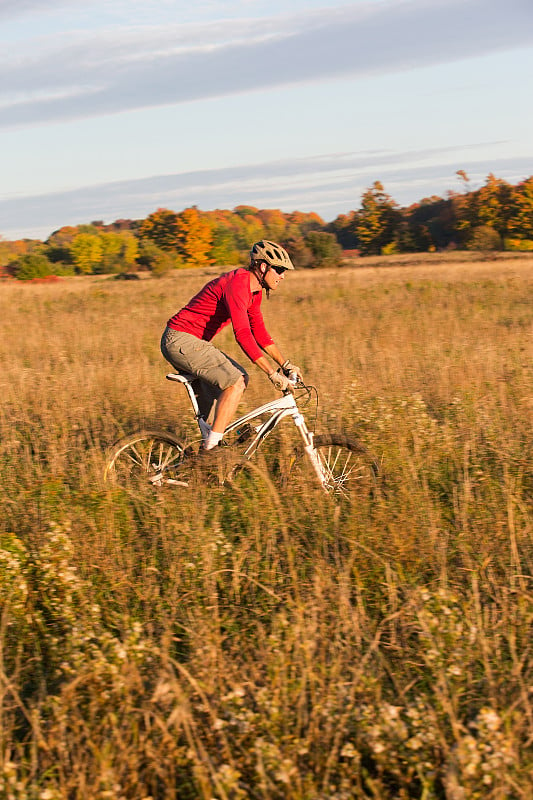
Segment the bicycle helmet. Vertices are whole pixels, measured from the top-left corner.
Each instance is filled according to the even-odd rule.
[[[253,244],[250,253],[251,262],[259,261],[263,261],[270,267],[281,267],[287,270],[293,270],[294,266],[286,250],[278,244],[267,240],[261,240]]]

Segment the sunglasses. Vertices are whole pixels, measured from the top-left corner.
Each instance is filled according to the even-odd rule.
[[[272,266],[272,268],[278,275],[282,275],[286,270],[284,267],[280,266]]]

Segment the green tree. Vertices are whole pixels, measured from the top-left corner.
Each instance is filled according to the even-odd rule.
[[[305,243],[312,254],[312,262],[309,266],[318,267],[336,267],[340,265],[342,261],[342,249],[334,235],[323,231],[310,231],[305,238]]]
[[[127,272],[133,269],[136,265],[136,261],[138,253],[138,240],[129,232],[116,233],[111,231],[100,234],[103,247],[102,259],[96,271],[101,272]]]
[[[240,254],[235,242],[235,238],[230,228],[224,225],[218,224],[212,230],[212,245],[209,254],[209,258],[212,263],[219,265],[234,265],[240,262]]]
[[[151,239],[144,239],[139,241],[138,253],[136,261],[137,266],[143,269],[150,271],[154,276],[159,277],[178,266],[184,266],[181,262],[177,263],[177,255],[159,247]]]

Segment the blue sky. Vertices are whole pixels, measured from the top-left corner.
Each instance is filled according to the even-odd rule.
[[[0,236],[44,238],[62,225],[121,218],[143,218],[160,206],[179,210],[194,204],[205,210],[248,204],[263,208],[315,211],[328,221],[359,206],[362,192],[377,179],[400,205],[461,188],[455,171],[465,169],[474,188],[481,185],[489,172],[514,183],[533,174],[533,0],[357,0],[347,3],[321,0],[133,0],[0,0],[0,22],[3,46],[0,56]]]

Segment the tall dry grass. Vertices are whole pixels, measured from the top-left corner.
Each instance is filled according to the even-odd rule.
[[[105,279],[74,279],[52,286],[0,285],[0,500],[0,795],[8,800],[243,799],[445,798],[451,800],[530,798],[533,790],[532,624],[532,382],[533,260],[454,263],[296,273],[263,308],[268,326],[282,348],[320,390],[319,428],[355,433],[382,459],[388,478],[387,496],[363,500],[341,514],[312,488],[296,497],[279,492],[261,471],[246,497],[210,490],[183,493],[111,488],[101,481],[105,447],[123,433],[152,423],[188,434],[192,429],[184,393],[167,382],[157,343],[166,319],[196,290],[208,273],[180,272],[165,278],[124,284]],[[246,407],[272,395],[267,381],[253,371]],[[228,332],[220,345],[240,358]]]

